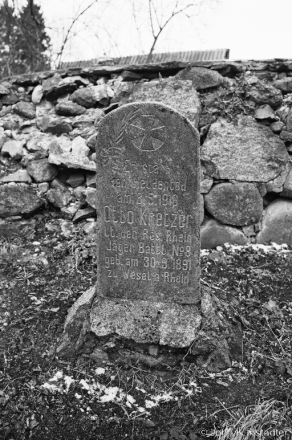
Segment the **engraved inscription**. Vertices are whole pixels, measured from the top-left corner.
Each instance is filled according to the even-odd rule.
[[[159,104],[148,103],[144,105],[126,105],[111,113],[102,120],[97,138],[97,175],[98,209],[101,223],[99,231],[98,255],[100,284],[105,295],[112,298],[155,299],[162,301],[178,301],[186,304],[195,302],[194,292],[199,295],[198,251],[199,225],[199,182],[196,170],[199,162],[196,150],[199,146],[198,137],[188,122],[182,118],[177,126],[177,115]],[[110,121],[109,125],[104,124],[106,119]]]

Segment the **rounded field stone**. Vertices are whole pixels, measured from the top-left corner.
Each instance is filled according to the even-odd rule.
[[[211,249],[225,244],[226,243],[242,245],[246,244],[248,240],[244,234],[238,229],[234,227],[226,226],[212,219],[208,219],[204,221],[201,227],[201,249]]]
[[[177,78],[185,80],[192,80],[193,86],[196,90],[202,90],[206,89],[220,86],[223,82],[223,78],[221,74],[214,70],[207,69],[202,67],[193,67],[191,68],[187,68],[179,72],[176,76]]]
[[[274,242],[278,244],[285,244],[292,245],[292,231],[291,227],[292,221],[292,200],[282,199],[284,200],[277,200],[271,203],[264,212],[262,224],[262,228],[257,237],[257,243],[264,244],[269,244],[270,242]]]
[[[234,184],[230,183],[223,183],[214,186],[211,190],[205,197],[205,204],[208,211],[218,220],[223,223],[236,226],[243,226],[255,223],[260,220],[263,210],[263,200],[257,188],[252,183],[238,183]]]

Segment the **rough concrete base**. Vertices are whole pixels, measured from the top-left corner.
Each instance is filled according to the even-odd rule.
[[[202,318],[199,310],[196,306],[165,303],[157,303],[146,301],[141,301],[121,300],[117,301],[106,299],[96,299],[90,313],[90,329],[98,336],[104,336],[112,334],[116,334],[123,338],[131,339],[138,343],[150,343],[154,344],[167,345],[178,348],[190,346],[201,324]]]
[[[238,359],[241,353],[241,330],[239,324],[232,316],[227,304],[221,302],[212,294],[210,289],[205,287],[202,290],[202,300],[198,306],[167,303],[158,303],[146,301],[116,300],[98,297],[94,286],[81,295],[70,309],[65,323],[62,341],[57,350],[58,354],[62,356],[72,356],[82,353],[88,354],[94,359],[107,359],[113,346],[122,353],[120,345],[135,347],[139,347],[139,358],[144,356],[141,352],[141,346],[147,356],[152,354],[154,365],[156,360],[160,359],[159,354],[162,348],[168,348],[174,353],[175,349],[189,355],[193,361],[214,371],[230,367],[232,359]],[[153,361],[149,360],[149,365]]]

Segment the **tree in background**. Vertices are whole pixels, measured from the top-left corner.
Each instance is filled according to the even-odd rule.
[[[30,72],[40,71],[45,70],[50,68],[50,62],[47,54],[50,44],[50,39],[46,32],[45,25],[40,6],[34,4],[33,0],[28,0],[26,5],[18,11],[15,5],[9,6],[8,0],[4,0],[0,6],[0,76],[2,77]]]

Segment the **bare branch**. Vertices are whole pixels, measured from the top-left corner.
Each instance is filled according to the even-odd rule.
[[[189,8],[195,5],[189,4],[186,6],[176,11],[175,10],[178,5],[178,0],[177,1],[173,10],[171,14],[168,18],[163,24],[158,24],[159,28],[159,31],[155,34],[153,31],[153,26],[152,28],[153,38],[153,42],[151,47],[146,61],[147,63],[151,62],[152,56],[152,54],[156,45],[158,39],[160,35],[163,31],[167,25],[173,18],[179,14],[183,13]],[[151,27],[152,25],[152,19],[150,14]],[[149,0],[149,5],[151,4],[151,0]],[[154,7],[154,10],[156,13],[155,9]]]
[[[95,0],[91,3],[79,13],[74,17],[68,29],[64,38],[60,49],[58,53],[57,52],[56,60],[57,68],[59,68],[65,47],[69,39],[72,29],[77,21],[79,20],[81,16],[85,14],[96,2],[96,0]]]

